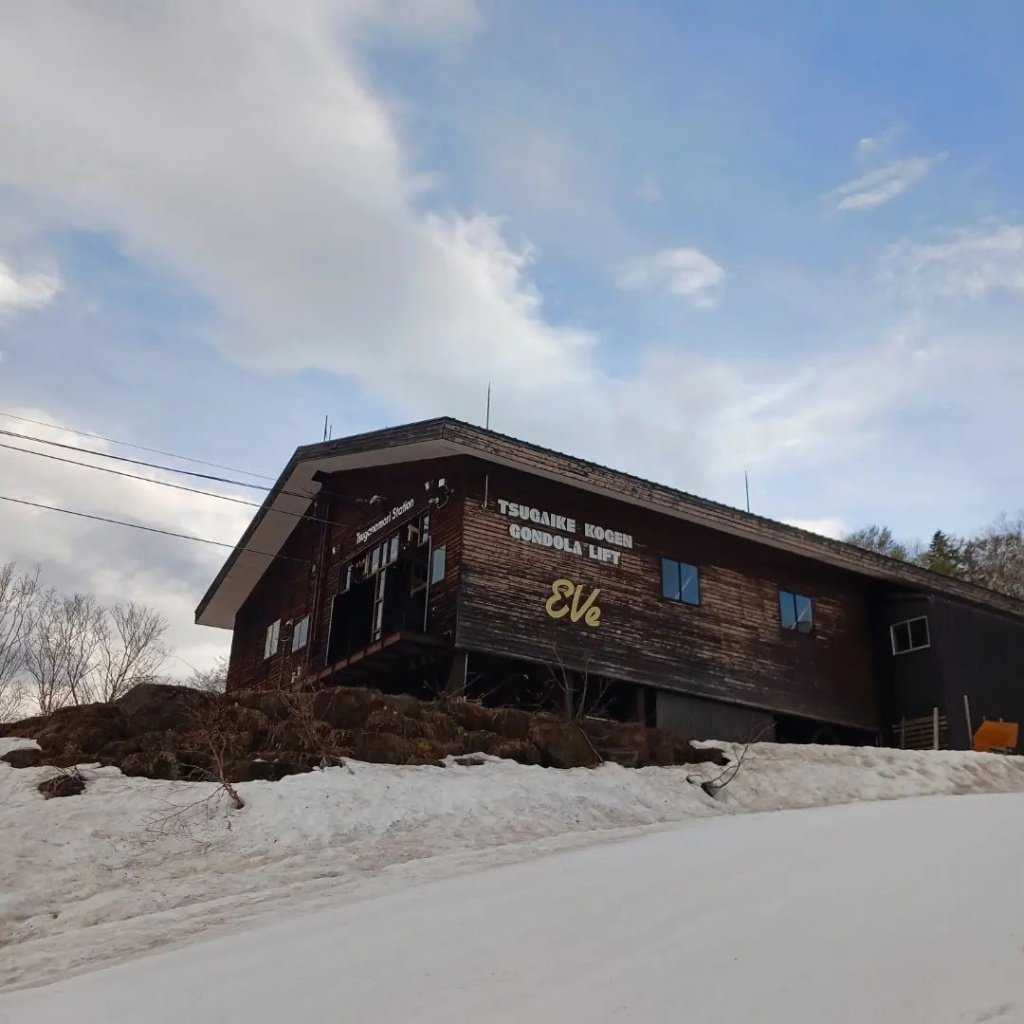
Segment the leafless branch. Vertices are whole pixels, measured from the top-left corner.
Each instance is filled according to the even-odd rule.
[[[0,723],[14,718],[20,711],[24,696],[24,672],[28,642],[33,630],[40,569],[37,565],[32,571],[19,574],[15,562],[0,563]]]

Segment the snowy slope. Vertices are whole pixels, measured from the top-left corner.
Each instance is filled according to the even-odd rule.
[[[287,917],[302,931],[301,914],[329,906],[396,898],[422,884],[507,864],[703,818],[698,832],[760,819],[731,817],[740,812],[934,794],[1024,791],[1024,759],[957,753],[917,753],[859,748],[758,746],[717,801],[686,781],[689,774],[716,775],[716,766],[632,771],[611,764],[596,770],[555,771],[495,761],[474,767],[418,768],[358,764],[281,781],[240,785],[247,807],[228,814],[222,801],[204,802],[215,787],[123,778],[116,769],[85,769],[90,785],[81,797],[43,802],[34,786],[53,769],[0,770],[0,989],[36,985],[165,948]],[[7,1006],[0,996],[0,1021]]]
[[[288,916],[277,923],[0,998],[0,1019],[38,1024],[185,1021],[254,1024],[287,1020],[437,1024],[454,1021],[608,1024],[678,1020],[694,1024],[740,1022],[923,1024],[1017,1024],[1024,1016],[1024,796],[923,799],[719,818],[399,889],[310,916]]]

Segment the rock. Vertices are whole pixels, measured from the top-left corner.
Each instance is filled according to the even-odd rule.
[[[383,706],[383,696],[379,691],[353,687],[337,687],[317,693],[313,703],[313,712],[317,718],[338,729],[359,729],[363,727],[371,713]]]
[[[457,741],[462,752],[467,754],[480,753],[490,754],[497,745],[502,742],[502,738],[492,732],[484,730],[476,730],[463,734]]]
[[[45,753],[40,763],[60,769],[69,769],[81,765],[95,763],[97,759],[86,754],[79,750],[72,749],[68,751],[50,755]]]
[[[363,728],[367,733],[391,733],[409,739],[430,738],[430,725],[421,719],[406,716],[386,706],[372,712],[367,718]]]
[[[648,730],[647,754],[646,763],[652,765],[670,766],[676,763],[676,749],[677,743],[669,735],[654,729]]]
[[[489,752],[494,756],[515,761],[522,764],[538,765],[542,763],[542,756],[537,747],[527,740],[511,739],[500,737]]]
[[[424,721],[429,730],[428,735],[442,743],[451,743],[459,739],[464,730],[454,718],[439,709],[433,708],[427,708],[424,714]]]
[[[358,760],[374,763],[406,764],[409,756],[409,741],[393,733],[361,733],[354,739],[353,756]]]
[[[274,781],[278,778],[276,766],[273,762],[247,759],[228,762],[223,769],[226,780],[232,784],[253,781]],[[214,781],[218,781],[215,777]]]
[[[601,759],[595,752],[590,740],[577,723],[540,719],[533,722],[530,729],[530,740],[540,753],[542,764],[548,767],[568,768],[599,765]]]
[[[143,777],[152,779],[175,780],[182,778],[183,773],[177,757],[170,752],[160,750],[156,751],[146,751],[128,755],[122,759],[119,766],[123,775],[134,777]],[[184,773],[186,777],[195,774],[194,770],[186,769]]]
[[[462,728],[470,732],[477,731],[495,732],[495,710],[487,707],[477,702],[468,700],[456,700],[450,703],[449,712]]]
[[[601,752],[603,758],[607,761],[615,763],[628,768],[637,768],[640,764],[640,756],[637,750],[630,748],[620,748],[602,747]]]
[[[143,683],[135,686],[112,705],[122,712],[127,719],[131,733],[166,731],[186,731],[212,707],[218,706],[224,699],[221,695],[206,693],[189,687],[150,683]]]
[[[454,762],[458,765],[468,767],[481,766],[488,762],[485,757],[474,755],[462,755],[454,758]]]
[[[39,783],[38,790],[46,799],[66,797],[80,794],[86,789],[86,784],[80,773],[72,769],[65,771],[60,771]]]
[[[40,750],[35,748],[23,748],[9,751],[0,758],[12,767],[19,769],[33,767],[39,764],[44,753]]]
[[[399,715],[409,718],[422,719],[424,715],[425,707],[423,702],[408,694],[382,694],[381,699],[384,706]]]
[[[63,708],[54,712],[46,719],[38,730],[35,737],[44,751],[56,753],[72,750],[77,750],[89,755],[94,755],[107,744],[126,737],[128,730],[125,718],[120,708],[113,705],[97,703]]]
[[[504,737],[515,740],[525,740],[529,737],[529,733],[532,717],[528,712],[514,708],[495,708],[493,722],[493,731]]]
[[[422,765],[443,766],[443,758],[446,754],[444,746],[435,740],[422,738],[409,741],[405,763],[411,765]]]
[[[725,752],[718,748],[697,748],[687,743],[685,750],[687,754],[687,761],[678,763],[711,763],[720,766],[725,766],[731,763],[731,759]]]

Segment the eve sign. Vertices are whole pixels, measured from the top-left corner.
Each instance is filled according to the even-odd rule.
[[[582,620],[587,626],[596,627],[600,625],[601,609],[596,603],[601,589],[593,589],[587,597],[583,599],[583,586],[575,584],[567,579],[558,579],[551,584],[551,594],[544,605],[548,616],[554,619],[560,619],[568,617],[570,622],[576,623]]]

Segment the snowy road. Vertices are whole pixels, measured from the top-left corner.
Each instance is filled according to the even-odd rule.
[[[108,1022],[276,1022],[295,1020],[398,1024],[460,1021],[584,1024],[669,1021],[706,1022],[1017,1024],[1024,1020],[1024,796],[937,797],[696,820],[672,828],[385,892],[314,915],[298,916],[33,989],[0,995],[0,1020],[42,1024]]]

